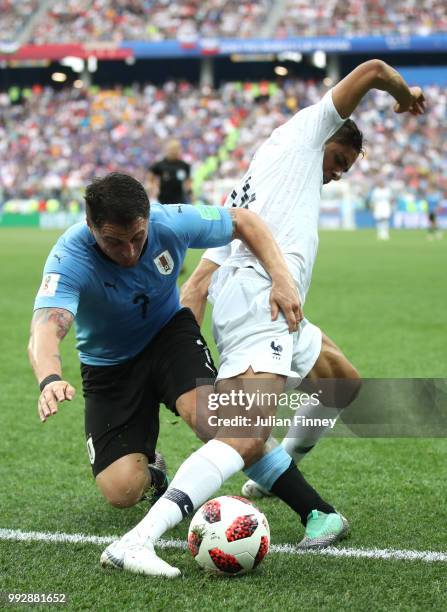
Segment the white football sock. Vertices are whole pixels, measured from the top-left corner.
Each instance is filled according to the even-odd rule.
[[[169,529],[175,526],[188,514],[201,505],[215,493],[225,481],[244,467],[244,462],[241,456],[237,451],[227,444],[217,440],[211,440],[186,459],[176,473],[166,492],[153,506],[145,517],[125,536],[143,542],[149,539],[154,542]]]
[[[312,425],[306,424],[306,421],[293,422],[288,430],[286,435],[281,444],[290,456],[294,459],[295,463],[299,463],[302,459],[313,447],[322,436],[331,428],[331,424],[316,424]],[[307,419],[338,419],[341,411],[340,409],[325,406],[319,402],[318,404],[305,406],[295,413],[295,417],[299,416]]]

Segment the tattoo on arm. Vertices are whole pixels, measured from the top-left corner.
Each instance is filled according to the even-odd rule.
[[[35,311],[32,322],[32,326],[31,333],[33,333],[34,329],[37,324],[43,324],[51,322],[56,325],[57,330],[56,333],[57,337],[61,340],[65,337],[69,330],[74,319],[73,315],[67,310],[59,308],[43,308]]]

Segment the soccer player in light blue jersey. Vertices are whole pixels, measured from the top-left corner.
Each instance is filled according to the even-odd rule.
[[[187,249],[211,247],[227,244],[234,238],[242,240],[260,261],[273,281],[270,302],[273,319],[282,311],[293,333],[302,317],[299,297],[280,250],[264,223],[252,212],[243,210],[229,211],[211,206],[155,205],[151,207],[143,186],[129,175],[113,173],[88,185],[86,192],[87,222],[74,225],[61,236],[49,254],[34,307],[29,346],[29,358],[40,387],[38,413],[42,423],[57,412],[59,403],[74,398],[75,389],[62,375],[59,345],[74,321],[81,368],[85,409],[85,429],[88,453],[96,481],[105,498],[116,507],[129,507],[138,502],[152,484],[161,494],[166,487],[163,474],[152,465],[159,429],[159,405],[162,401],[193,427],[199,385],[212,391],[216,371],[200,329],[191,311],[181,306],[176,281]],[[148,574],[176,575],[178,571],[161,560],[146,547],[139,547]],[[253,448],[243,449],[241,439],[228,445],[221,442],[237,459],[221,469],[233,471],[235,463],[252,463],[256,459]],[[181,509],[187,514],[198,504],[188,499]]]
[[[74,321],[81,368],[86,409],[85,426],[88,453],[97,484],[108,501],[116,507],[128,507],[138,502],[151,484],[164,490],[164,480],[156,470],[147,468],[154,458],[159,428],[158,406],[162,402],[181,415],[192,413],[198,380],[214,379],[216,371],[208,349],[192,313],[181,306],[176,281],[187,249],[223,245],[238,236],[259,256],[275,281],[271,302],[284,312],[294,327],[299,317],[299,301],[279,250],[265,226],[254,213],[238,210],[236,215],[212,206],[155,205],[151,207],[143,186],[130,176],[114,173],[92,183],[86,190],[87,222],[74,225],[61,236],[51,251],[45,265],[42,282],[35,301],[29,346],[29,357],[40,387],[38,411],[42,423],[58,412],[58,403],[74,398],[75,388],[62,377],[59,345]]]

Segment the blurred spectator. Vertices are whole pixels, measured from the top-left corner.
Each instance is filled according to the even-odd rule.
[[[284,122],[296,111],[321,99],[325,89],[321,84],[290,79],[280,83],[227,83],[217,90],[195,87],[185,82],[176,83],[169,81],[160,87],[150,86],[101,90],[97,88],[55,90],[38,86],[24,93],[20,103],[11,101],[7,94],[0,94],[0,191],[5,199],[20,197],[57,198],[64,206],[81,195],[84,186],[95,176],[114,171],[128,172],[144,183],[148,177],[148,170],[159,158],[169,138],[179,140],[185,162],[191,165],[196,197],[218,204],[244,173],[256,149],[275,127]],[[366,155],[355,164],[347,176],[354,201],[362,203],[374,185],[378,174],[384,177],[398,208],[417,206],[422,193],[426,199],[436,186],[438,206],[444,208],[447,197],[447,90],[438,86],[426,87],[427,113],[418,118],[394,114],[389,96],[377,90],[365,98],[354,117],[365,134]]]
[[[34,31],[32,41],[39,44],[52,43],[135,40],[161,40],[177,38],[187,44],[193,44],[198,37],[209,38],[219,37],[256,38],[273,5],[274,0],[56,0]],[[350,36],[388,34],[408,35],[412,34],[423,35],[439,32],[447,32],[447,14],[445,0],[371,0],[367,2],[360,0],[287,0],[275,34],[278,39],[299,36]],[[25,14],[30,15],[37,0],[14,1],[10,0],[0,0],[2,11],[2,25],[0,37],[10,38],[12,32],[17,30]]]
[[[144,183],[147,177],[148,169],[160,156],[168,139],[175,138],[181,143],[184,161],[189,164],[197,164],[211,156],[215,156],[226,137],[248,112],[249,100],[244,100],[238,87],[231,84],[225,85],[218,91],[207,88],[196,88],[186,82],[176,83],[168,81],[161,88],[151,85],[101,90],[95,86],[90,89],[66,89],[57,92],[48,87],[35,86],[32,91],[24,91],[21,103],[13,103],[6,94],[0,94],[0,191],[5,199],[20,197],[57,197],[65,204],[82,193],[83,187],[96,175],[103,175],[112,171],[128,172]]]
[[[181,159],[181,147],[178,140],[173,139],[167,142],[165,153],[165,157],[151,166],[149,175],[150,185],[149,192],[150,196],[162,204],[183,203],[189,203],[191,200],[191,178],[190,180],[191,169],[190,165]]]
[[[33,42],[40,44],[51,42],[90,42],[94,40],[108,41],[135,40],[162,40],[176,37],[188,44],[193,43],[199,35],[203,37],[232,37],[237,36],[243,38],[254,37],[258,29],[262,24],[274,0],[93,0],[59,0],[54,3],[46,17],[37,25],[32,37]]]
[[[0,42],[11,42],[15,40],[24,26],[37,9],[39,5],[38,0],[0,0]]]
[[[285,38],[297,36],[349,36],[391,34],[408,35],[412,34],[423,35],[447,31],[447,13],[445,0],[367,0],[347,0],[343,2],[336,0],[287,0],[284,10],[284,15],[278,24],[276,36],[280,38]]]

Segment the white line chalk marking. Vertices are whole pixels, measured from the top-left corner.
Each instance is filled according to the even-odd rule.
[[[284,544],[270,546],[270,552],[291,555],[318,555],[342,558],[358,558],[384,560],[422,561],[447,563],[447,553],[443,552],[388,549],[338,548],[332,547],[320,550],[301,551],[291,545]],[[26,531],[0,528],[0,540],[36,542],[62,543],[106,545],[119,538],[117,536],[97,536],[81,534],[74,534]],[[179,540],[163,540],[157,542],[157,547],[168,549],[172,548],[179,549],[186,549],[186,542]]]

